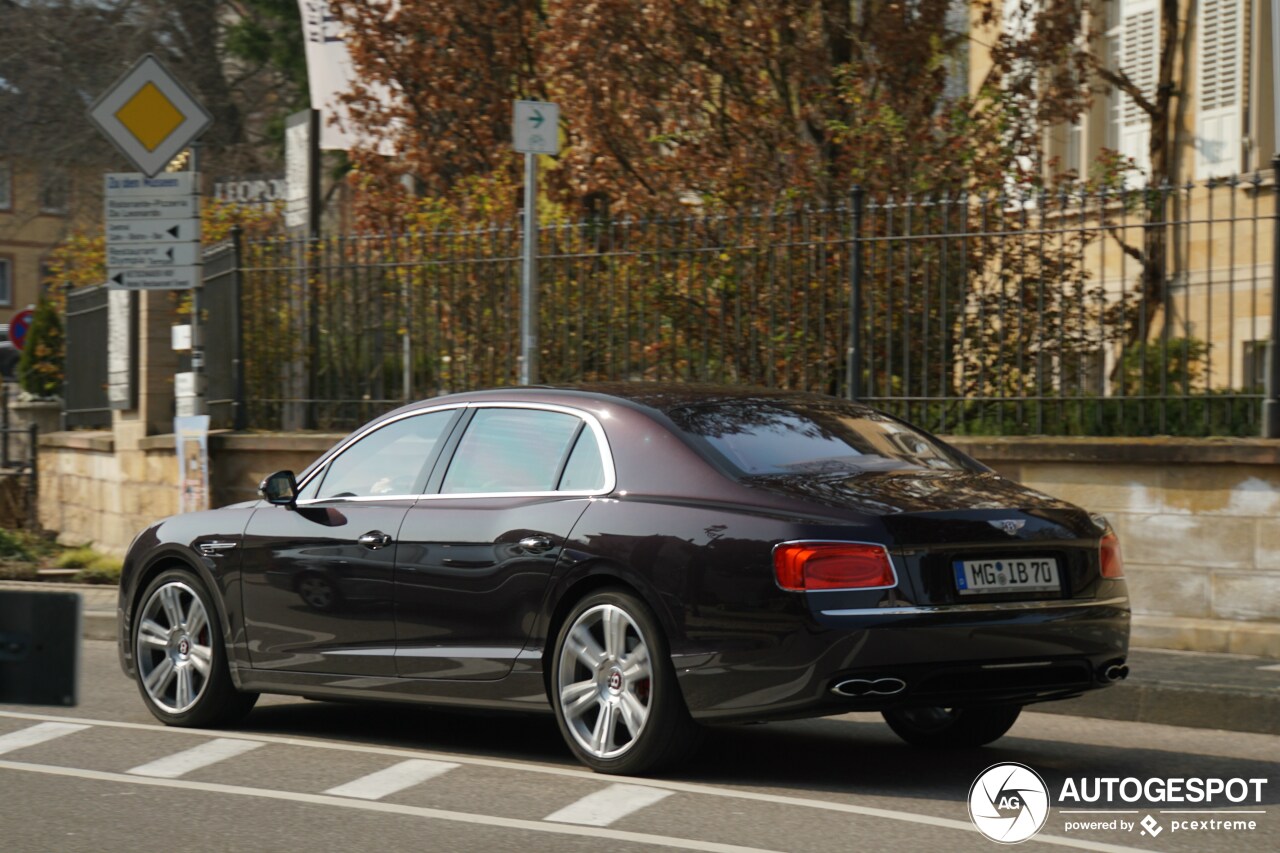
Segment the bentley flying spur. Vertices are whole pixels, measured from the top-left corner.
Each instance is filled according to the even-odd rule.
[[[263,692],[336,700],[368,699],[553,713],[569,749],[591,769],[638,774],[686,757],[704,725],[878,711],[897,734],[914,745],[976,747],[1004,735],[1025,706],[1105,687],[1125,676],[1130,612],[1118,539],[1104,518],[1011,481],[927,433],[865,405],[818,395],[752,389],[635,383],[559,389],[534,387],[455,394],[404,406],[356,430],[299,474],[281,470],[263,480],[260,500],[163,519],[140,533],[127,554],[120,590],[120,658],[150,711],[167,725],[233,725]]]

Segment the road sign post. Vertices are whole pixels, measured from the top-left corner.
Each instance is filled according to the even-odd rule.
[[[538,304],[537,251],[538,229],[537,202],[537,154],[555,155],[559,153],[559,106],[552,103],[529,101],[515,101],[513,112],[513,144],[516,151],[525,154],[524,204],[522,253],[519,384],[530,385],[537,381],[539,348],[538,335]]]
[[[89,108],[89,117],[140,173],[113,173],[105,176],[105,206],[108,287],[114,289],[192,290],[191,396],[178,399],[178,414],[204,414],[203,351],[200,334],[201,293],[203,284],[199,218],[199,172],[197,139],[212,122],[212,117],[156,57],[146,54]],[[175,156],[190,146],[189,172],[163,173]]]

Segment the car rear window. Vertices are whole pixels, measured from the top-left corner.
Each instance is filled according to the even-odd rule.
[[[931,438],[905,424],[855,404],[806,402],[790,403],[750,400],[682,407],[669,413],[675,424],[698,443],[745,476],[809,473],[851,474],[878,471],[917,470],[968,470],[963,458]]]

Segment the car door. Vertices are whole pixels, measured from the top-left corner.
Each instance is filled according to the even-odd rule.
[[[446,679],[495,679],[507,675],[524,646],[560,551],[592,495],[612,491],[613,475],[603,431],[591,416],[551,406],[512,405],[475,406],[446,468],[441,466],[423,498],[409,512],[402,526],[396,576],[397,620],[397,671],[404,676]]]
[[[454,408],[410,414],[379,423],[353,438],[302,483],[296,507],[262,506],[250,517],[243,543],[243,605],[249,652],[255,668],[361,675],[394,675],[395,626],[393,576],[402,520],[424,488],[439,450],[462,410]]]

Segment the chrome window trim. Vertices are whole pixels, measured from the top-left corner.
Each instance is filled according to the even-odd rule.
[[[888,547],[882,543],[853,540],[823,539],[798,539],[779,542],[774,545],[770,552],[772,564],[776,550],[784,545],[827,544],[843,545],[847,544],[862,545],[880,548],[885,554],[888,559],[893,575],[893,584],[881,586],[868,586],[837,588],[826,588],[814,590],[791,590],[781,587],[778,581],[776,565],[774,567],[774,575],[775,585],[784,592],[802,592],[806,594],[814,594],[834,592],[867,591],[894,589],[898,588],[900,578],[893,556]]]
[[[297,501],[298,506],[352,502],[486,498],[597,497],[612,493],[616,487],[616,473],[614,459],[604,430],[595,414],[585,410],[558,404],[542,403],[485,401],[444,405],[408,412],[381,422],[349,438],[320,466],[298,485],[298,494],[302,493],[312,479],[326,469],[330,463],[355,443],[378,429],[406,418],[454,409],[480,409],[484,408],[521,409],[556,412],[580,418],[594,433],[604,473],[604,483],[599,489],[515,492],[511,491],[445,494],[414,494],[317,498]]]
[[[390,424],[412,417],[466,407],[460,404],[449,404],[424,409],[409,411],[377,423],[349,437],[334,450],[323,463],[311,472],[301,481],[297,483],[297,493],[301,494],[315,477],[325,471],[332,461],[344,453],[354,444],[373,432]],[[299,505],[347,500],[363,500],[367,499],[384,500],[400,498],[415,498],[417,495],[399,495],[397,496],[374,496],[370,498],[355,497],[345,498],[317,498],[296,502]]]
[[[1125,596],[1091,600],[1062,599],[1020,602],[995,602],[978,604],[939,605],[829,610],[820,611],[822,616],[888,616],[981,613],[985,612],[996,613],[1013,612],[1025,610],[1042,610],[1113,606],[1128,606],[1131,600]]]

